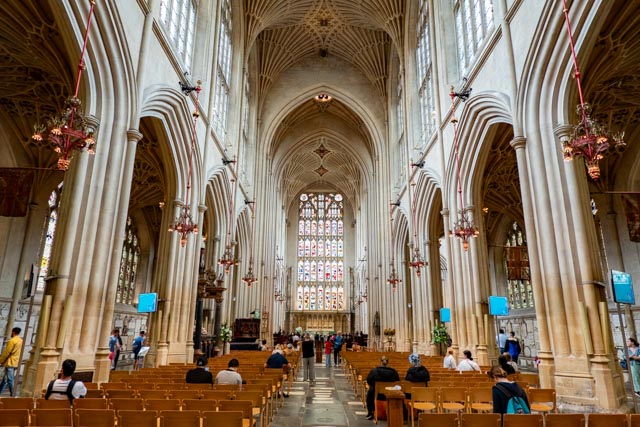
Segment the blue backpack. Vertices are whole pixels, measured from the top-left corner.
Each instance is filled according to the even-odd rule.
[[[496,387],[506,396],[508,400],[506,414],[530,414],[530,410],[525,400],[521,397],[513,395],[507,388],[500,384],[496,384]]]

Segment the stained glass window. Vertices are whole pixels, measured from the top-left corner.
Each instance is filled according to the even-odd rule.
[[[298,243],[298,281],[296,297],[296,309],[301,310],[343,310],[345,306],[344,279],[344,244],[343,195],[336,193],[305,193],[300,196],[299,202]]]
[[[461,74],[465,74],[468,70],[477,52],[487,35],[494,25],[493,0],[456,0],[454,6],[458,58]]]
[[[527,245],[524,234],[517,222],[514,222],[508,232],[505,244],[504,259],[504,264],[507,282],[507,293],[510,309],[525,309],[534,307],[533,294],[531,285]]]
[[[48,274],[54,237],[57,223],[60,198],[62,192],[63,184],[61,183],[56,190],[51,193],[48,201],[49,209],[49,214],[46,220],[46,233],[44,237],[44,244],[42,248],[42,256],[36,290],[39,291],[44,291],[45,287],[45,279]]]
[[[422,0],[420,6],[420,14],[417,32],[418,38],[418,42],[416,54],[417,72],[418,83],[420,84],[419,91],[419,96],[422,128],[421,132],[422,144],[425,145],[431,137],[436,129],[435,118],[435,110],[433,82],[431,52],[430,51],[430,33],[428,9],[428,0]]]
[[[160,5],[160,21],[168,35],[177,55],[182,59],[187,70],[191,70],[191,65],[193,52],[194,36],[197,9],[196,4],[193,0],[161,0]]]
[[[215,91],[214,96],[215,113],[214,118],[214,126],[216,133],[220,139],[224,139],[226,132],[226,123],[227,119],[231,78],[232,36],[232,13],[230,0],[221,0],[217,66],[217,74]]]
[[[137,271],[140,259],[140,248],[135,226],[130,218],[128,218],[123,245],[116,297],[116,302],[126,304],[132,304],[135,291],[135,287]]]

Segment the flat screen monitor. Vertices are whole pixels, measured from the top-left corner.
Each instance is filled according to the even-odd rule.
[[[494,316],[507,316],[509,313],[508,301],[507,297],[501,296],[489,296],[489,306],[490,314]]]
[[[144,294],[140,294],[138,301],[138,313],[151,313],[157,311],[157,293],[148,293]]]
[[[632,281],[632,278],[630,274],[625,272],[620,271],[612,270],[612,282],[614,301],[618,303],[630,304],[635,305],[635,298]]]

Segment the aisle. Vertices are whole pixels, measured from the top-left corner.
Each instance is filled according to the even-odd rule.
[[[361,402],[355,395],[352,388],[348,382],[342,368],[326,368],[323,363],[315,365],[316,379],[314,385],[302,381],[302,372],[299,373],[292,387],[289,398],[285,399],[285,404],[279,410],[270,426],[275,427],[309,427],[313,426],[354,427],[372,427],[376,425],[372,421],[366,420],[366,411]],[[377,426],[386,426],[386,421],[380,421]]]

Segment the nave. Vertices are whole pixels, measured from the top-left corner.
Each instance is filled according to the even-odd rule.
[[[269,425],[273,427],[305,427],[310,426],[361,427],[370,426],[374,423],[366,419],[366,409],[349,383],[342,367],[336,367],[327,368],[323,362],[315,364],[316,379],[314,383],[304,382],[302,371],[298,368],[296,377],[283,407],[279,409],[273,420]],[[378,426],[387,426],[385,421],[379,421]]]

